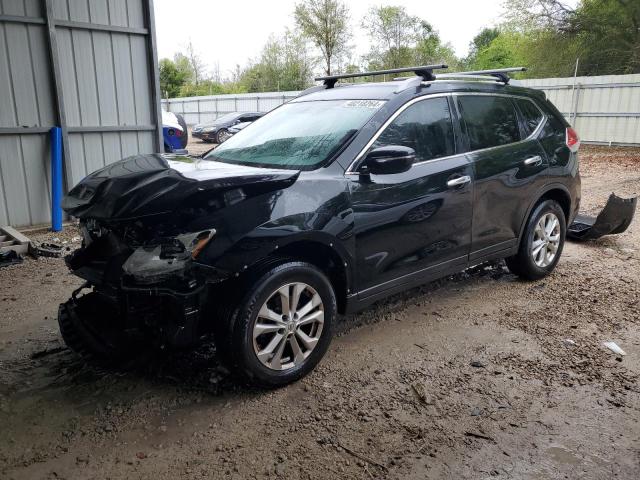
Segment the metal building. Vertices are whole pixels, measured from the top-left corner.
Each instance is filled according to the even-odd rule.
[[[153,0],[0,0],[0,225],[26,226],[47,223],[50,218],[50,163],[49,130],[54,126],[62,127],[66,189],[70,188],[88,173],[130,154],[161,151],[161,123]]]

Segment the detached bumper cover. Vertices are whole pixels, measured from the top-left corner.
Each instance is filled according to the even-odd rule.
[[[567,234],[568,238],[577,241],[585,241],[599,238],[606,235],[623,233],[630,225],[634,217],[637,204],[637,197],[626,199],[621,198],[612,193],[609,198],[603,210],[595,217],[584,215],[577,215],[573,223],[569,226]]]

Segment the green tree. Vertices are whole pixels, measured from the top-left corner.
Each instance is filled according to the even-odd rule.
[[[473,39],[469,45],[469,54],[464,60],[465,67],[474,68],[478,54],[489,46],[493,40],[499,36],[500,32],[498,28],[492,28],[484,27]]]
[[[538,63],[532,64],[539,75],[572,75],[576,58],[580,58],[579,74],[586,75],[636,73],[640,72],[640,0],[581,0],[574,9],[557,0],[507,0],[507,17],[509,26],[525,34],[530,41],[524,56]]]
[[[271,36],[263,48],[258,61],[244,70],[240,76],[240,83],[250,92],[280,91],[289,90],[302,90],[312,84],[312,74],[315,63],[314,59],[309,53],[307,43],[304,37],[298,33],[287,30],[281,37]]]
[[[190,72],[181,68],[173,61],[164,57],[159,63],[159,67],[160,87],[163,98],[172,98],[179,95],[181,87],[186,84],[190,76]]]
[[[484,47],[481,42],[478,49],[474,54],[473,62],[469,67],[474,70],[483,70],[495,68],[505,68],[522,65],[525,62],[523,58],[522,45],[524,40],[523,35],[512,32],[504,32],[497,35]],[[485,37],[484,41],[489,40]]]
[[[371,41],[372,48],[367,58],[371,67],[378,68],[399,68],[410,64],[412,57],[412,49],[418,41],[422,27],[420,18],[409,15],[404,7],[396,6],[380,6],[378,7],[371,7],[368,13],[362,20],[362,27],[367,31]]]
[[[362,27],[367,30],[371,41],[372,47],[366,58],[369,69],[375,69],[398,68],[420,64],[445,63],[455,66],[459,63],[451,46],[442,42],[438,33],[429,22],[416,16],[409,15],[404,7],[398,6],[382,6],[371,8],[362,21]]]
[[[326,74],[331,75],[333,66],[347,50],[347,44],[351,37],[349,26],[349,10],[345,3],[338,0],[306,0],[295,6],[294,16],[296,23],[302,34],[310,40],[320,51],[324,61]]]

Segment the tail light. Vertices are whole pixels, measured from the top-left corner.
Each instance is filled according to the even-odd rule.
[[[580,146],[580,140],[578,135],[576,131],[571,127],[567,127],[566,132],[566,144],[568,148],[569,148],[571,152],[576,153]]]

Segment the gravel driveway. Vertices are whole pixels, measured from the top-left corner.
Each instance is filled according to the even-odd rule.
[[[540,282],[524,283],[506,272],[502,264],[483,265],[453,277],[396,296],[361,313],[341,319],[338,336],[318,369],[300,382],[276,391],[260,391],[236,384],[216,361],[213,348],[145,359],[135,371],[98,371],[85,366],[61,343],[55,318],[57,307],[80,282],[68,273],[60,259],[28,259],[21,265],[0,269],[0,478],[32,479],[47,478],[175,479],[180,478],[394,479],[459,478],[562,479],[639,478],[640,470],[640,224],[637,218],[626,233],[583,244],[568,243],[556,273]],[[622,196],[640,193],[640,149],[582,147],[583,210],[596,213],[612,190]],[[628,354],[621,358],[601,346],[606,340],[615,340]],[[76,232],[70,227],[58,240],[77,244]],[[53,234],[34,234],[34,239],[53,238]]]

